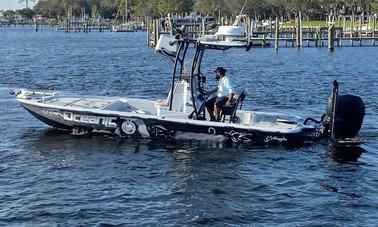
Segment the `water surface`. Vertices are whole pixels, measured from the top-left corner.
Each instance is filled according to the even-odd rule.
[[[221,65],[228,70],[237,89],[247,88],[249,92],[244,106],[249,109],[287,112],[307,117],[319,118],[323,114],[334,78],[340,82],[340,92],[356,94],[362,97],[366,105],[366,116],[360,135],[366,142],[358,147],[334,147],[325,141],[301,147],[292,147],[233,145],[196,141],[133,141],[101,136],[75,136],[54,130],[35,119],[18,105],[8,91],[19,88],[49,89],[78,94],[129,96],[156,99],[163,99],[169,90],[171,64],[146,46],[145,33],[84,33],[66,34],[45,28],[43,32],[35,33],[32,27],[0,28],[0,189],[0,225],[31,226],[107,226],[162,225],[166,226],[189,225],[301,226],[305,225],[376,226],[378,209],[378,152],[377,127],[378,97],[377,93],[378,53],[376,48],[357,47],[337,48],[330,54],[326,48],[282,48],[276,53],[273,49],[231,50],[221,53],[210,51],[206,53],[204,72],[208,77],[209,85],[213,83],[213,69]],[[348,157],[337,155],[339,151],[348,152]]]

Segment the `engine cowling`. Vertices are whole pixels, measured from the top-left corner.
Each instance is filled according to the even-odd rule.
[[[328,103],[327,107],[326,116],[323,121],[323,123],[327,129],[328,136],[334,139],[343,139],[352,138],[356,137],[360,130],[362,125],[365,114],[365,107],[364,103],[360,97],[353,95],[338,95],[338,84],[335,80],[333,93]]]

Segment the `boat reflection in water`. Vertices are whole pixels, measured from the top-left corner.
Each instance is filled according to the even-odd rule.
[[[351,145],[329,144],[327,147],[327,151],[335,161],[342,163],[357,162],[361,155],[367,151],[359,145]]]

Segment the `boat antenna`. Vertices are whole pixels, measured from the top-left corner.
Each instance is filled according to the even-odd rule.
[[[245,0],[245,1],[241,10],[239,14],[239,16],[241,16],[243,12],[245,7],[248,0]]]
[[[234,23],[233,22],[233,26],[237,26],[239,24],[241,16],[243,13],[245,7],[248,0],[245,0],[245,1],[242,7],[238,16],[236,16],[236,19]]]
[[[118,8],[115,18],[113,21],[113,23],[115,23],[117,19],[120,12],[121,7],[123,3],[123,0],[121,0],[121,1]]]

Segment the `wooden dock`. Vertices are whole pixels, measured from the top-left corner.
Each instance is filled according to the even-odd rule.
[[[63,31],[68,33],[73,32],[85,32],[96,31],[100,32],[107,31],[112,31],[112,27],[123,23],[120,21],[108,19],[100,18],[96,12],[92,12],[91,16],[87,15],[84,8],[82,8],[80,17],[73,16],[72,7],[68,9],[66,16],[63,20],[60,21],[58,26],[57,31]],[[136,17],[133,22],[135,24],[136,30],[143,29],[144,25],[144,19],[140,17]]]
[[[304,26],[302,20],[301,13],[298,13],[294,21],[289,22],[280,20],[277,18],[274,20],[265,20],[265,26],[259,26],[264,23],[260,21],[256,21],[246,17],[243,24],[246,32],[246,41],[251,42],[253,46],[267,47],[272,46],[277,50],[283,47],[326,47],[332,51],[335,47],[350,46],[375,46],[378,39],[377,23],[377,19],[376,15],[360,16],[349,15],[336,18],[332,16],[328,17],[325,25],[321,26]],[[161,20],[157,19],[153,20],[151,19],[147,21],[147,42],[149,46],[154,46],[159,38],[160,34],[174,34],[174,26],[162,26]],[[202,23],[193,24],[186,27],[188,34],[193,38],[197,38],[202,35],[209,34],[215,34],[218,25],[224,25],[223,20],[215,26],[206,25]]]
[[[170,34],[174,35],[177,27],[178,28],[183,24],[176,23],[169,20],[157,19],[153,19],[147,18],[146,22],[147,34],[147,44],[150,46],[155,46],[161,34]],[[217,25],[215,21],[208,21],[206,17],[204,17],[187,24],[185,24],[186,30],[190,37],[195,38],[205,35],[214,34],[216,30]]]
[[[76,17],[67,17],[60,21],[57,28],[57,31],[63,31],[68,33],[73,32],[85,32],[96,31],[101,32],[106,31],[110,31],[111,27],[111,20],[101,19],[77,18],[78,17]]]

